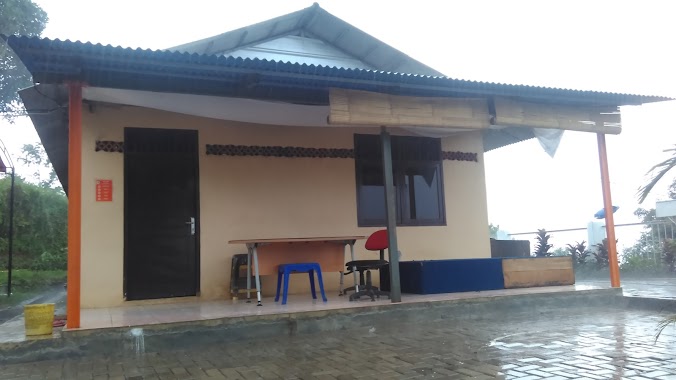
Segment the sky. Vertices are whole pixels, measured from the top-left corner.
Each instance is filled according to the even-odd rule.
[[[676,97],[676,57],[672,50],[676,27],[672,19],[676,3],[668,1],[424,1],[377,1],[325,0],[318,3],[325,10],[450,77],[470,80]],[[584,227],[603,206],[596,135],[587,133],[566,132],[554,158],[548,157],[535,139],[487,153],[485,159],[489,221],[512,233],[534,231],[539,228],[554,229]],[[233,1],[79,0],[36,0],[51,19],[42,36],[130,47],[161,49],[222,33],[310,6],[312,1]],[[622,108],[623,134],[607,137],[613,201],[620,208],[615,215],[616,223],[636,222],[633,212],[637,207],[636,190],[647,180],[646,171],[667,156],[662,151],[676,143],[673,118],[676,101]],[[0,123],[0,137],[12,152],[18,153],[21,144],[38,141],[29,119],[23,117],[14,124]],[[648,208],[667,194],[668,178],[642,206]],[[585,234],[554,237],[556,246],[587,238]],[[617,236],[623,240],[621,227]]]

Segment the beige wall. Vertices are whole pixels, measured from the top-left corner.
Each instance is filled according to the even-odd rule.
[[[378,129],[278,127],[229,122],[132,107],[117,107],[100,105],[83,115],[82,298],[82,306],[88,308],[123,304],[123,153],[94,152],[95,140],[122,141],[124,127],[196,129],[199,133],[200,164],[201,264],[201,298],[208,299],[226,297],[229,293],[230,261],[233,254],[246,252],[245,247],[226,244],[231,239],[341,235],[368,235],[376,228],[357,228],[355,172],[353,159],[338,159],[206,156],[205,144],[269,145],[338,148],[353,148],[353,133],[377,133]],[[442,140],[442,149],[479,153],[479,162],[443,161],[447,227],[401,227],[397,229],[402,260],[481,257],[490,257],[482,142],[479,133],[469,132]],[[113,202],[95,202],[95,179],[113,179]],[[326,273],[325,278],[327,288],[336,291],[338,282],[338,273]],[[363,249],[363,241],[356,244],[359,257],[375,257]],[[275,279],[265,278],[264,292],[270,295]],[[294,288],[307,291],[306,279],[299,278]]]

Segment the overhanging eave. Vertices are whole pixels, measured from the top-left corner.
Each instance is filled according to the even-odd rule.
[[[67,108],[68,98],[65,86],[55,85],[40,85],[21,90],[19,94],[38,134],[50,161],[65,192],[68,193],[68,119]]]

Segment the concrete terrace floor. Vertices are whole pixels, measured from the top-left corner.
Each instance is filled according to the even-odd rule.
[[[189,301],[168,304],[153,305],[148,308],[133,306],[83,310],[83,327],[88,329],[145,324],[152,324],[175,321],[195,320],[252,314],[283,313],[304,310],[330,309],[359,306],[368,306],[373,303],[367,301],[352,305],[343,297],[339,298],[329,292],[329,304],[312,302],[309,296],[293,296],[287,306],[271,304],[271,299],[264,300],[266,306],[259,308],[241,301],[234,303],[228,300],[199,303]],[[404,296],[404,301],[415,302],[437,299],[457,299],[480,296],[503,295],[559,290],[606,288],[610,286],[608,279],[579,280],[575,287],[535,288],[531,289],[519,289],[504,291],[457,293],[441,295],[417,296]],[[676,278],[663,278],[651,279],[622,279],[623,295],[629,296],[672,299],[676,299]],[[0,322],[0,343],[25,341],[23,315],[18,307],[13,317]],[[65,314],[65,291],[57,303],[57,314]]]
[[[388,298],[382,298],[374,302],[365,297],[353,303],[346,297],[331,292],[327,294],[328,302],[313,300],[309,294],[290,295],[286,306],[269,298],[264,298],[260,307],[256,306],[255,293],[250,304],[241,298],[237,301],[229,300],[204,301],[191,297],[181,298],[169,303],[161,301],[155,304],[146,304],[135,302],[119,307],[83,309],[81,315],[81,327],[79,331],[154,325],[195,321],[205,321],[250,316],[281,315],[302,312],[325,311],[392,305]],[[413,304],[440,301],[461,300],[481,298],[494,298],[534,294],[562,293],[604,288],[596,285],[582,284],[581,285],[509,289],[489,291],[418,295],[402,294],[402,304]],[[40,339],[59,338],[61,329],[54,329],[53,336],[26,337],[23,316],[18,314],[15,318],[0,324],[0,343],[19,342]]]
[[[206,345],[184,350],[179,347],[157,353],[136,352],[132,349],[114,355],[7,365],[0,365],[0,379],[257,379],[402,379],[425,378],[450,379],[517,379],[526,380],[545,379],[554,380],[577,379],[676,379],[676,329],[668,327],[658,341],[654,339],[655,328],[661,317],[649,312],[598,308],[570,308],[556,311],[540,312],[533,310],[488,315],[470,320],[452,319],[413,325],[369,326],[340,332],[325,332],[272,339],[252,340],[239,343]]]
[[[242,300],[235,302],[229,300],[205,302],[198,302],[187,299],[182,302],[153,305],[142,307],[132,305],[116,308],[107,308],[83,310],[82,319],[82,328],[90,329],[163,323],[175,321],[202,320],[232,316],[255,315],[283,313],[307,310],[328,310],[349,307],[364,307],[374,304],[364,300],[356,304],[348,302],[345,298],[328,293],[330,303],[313,302],[309,296],[292,296],[287,306],[275,305],[270,298],[264,300],[265,306],[258,308],[251,304],[247,304]],[[484,292],[453,293],[438,295],[404,295],[404,302],[422,302],[443,299],[459,299],[477,297],[535,293],[553,291],[561,291],[608,288],[610,281],[601,279],[578,281],[574,287],[534,288]],[[676,278],[626,279],[622,280],[623,294],[627,296],[672,299],[676,299]],[[23,316],[18,308],[14,317],[0,323],[0,342],[20,342],[25,340]],[[65,314],[65,291],[57,305],[57,314]],[[59,336],[59,329],[55,329],[54,338]],[[387,303],[386,299],[376,303]]]

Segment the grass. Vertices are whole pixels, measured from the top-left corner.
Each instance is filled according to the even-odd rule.
[[[66,270],[56,270],[36,271],[25,269],[17,269],[12,271],[12,283],[13,293],[19,291],[23,291],[23,292],[55,285],[66,283]],[[7,271],[0,271],[0,286],[6,287],[7,282]]]
[[[12,296],[7,298],[6,293],[6,287],[0,291],[0,311],[6,308],[21,304],[24,301],[36,296],[40,294],[39,290],[28,291],[24,291],[20,290],[16,291],[12,290]],[[2,287],[6,286],[4,283]]]
[[[25,269],[17,269],[12,271],[12,297],[6,297],[7,275],[7,271],[0,271],[0,306],[4,307],[16,305],[22,301],[38,294],[46,288],[51,286],[64,284],[66,281],[66,270],[58,270],[36,271]]]

